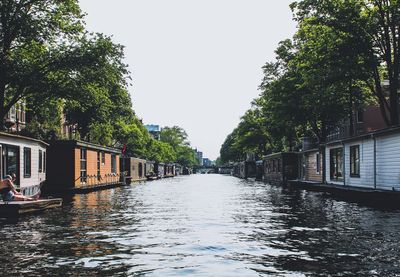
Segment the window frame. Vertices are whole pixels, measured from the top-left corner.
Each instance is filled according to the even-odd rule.
[[[24,174],[24,178],[31,178],[32,174],[32,152],[31,148],[27,147],[24,147],[23,151],[23,159],[24,163],[23,166]]]
[[[356,178],[360,178],[360,145],[353,145],[351,146],[350,147],[350,154],[349,158],[350,166],[350,177]]]
[[[40,148],[39,150],[38,159],[39,164],[38,165],[38,172],[41,173],[43,172],[43,152]]]
[[[315,155],[316,161],[316,174],[320,175],[321,173],[321,155],[320,153],[316,153],[316,157]]]
[[[111,154],[111,173],[115,173],[116,175],[117,171],[117,167],[116,156],[115,154]]]
[[[330,178],[332,181],[343,182],[344,182],[344,175],[343,177],[344,171],[344,162],[343,155],[344,151],[343,147],[338,147],[336,148],[331,148],[329,154],[330,152]],[[341,166],[340,171],[341,175],[340,178],[338,174],[339,172],[339,160],[340,158]],[[332,167],[335,166],[335,168]]]
[[[81,148],[80,151],[80,182],[83,184],[87,182],[87,150],[83,148]],[[84,168],[83,166],[84,164]]]

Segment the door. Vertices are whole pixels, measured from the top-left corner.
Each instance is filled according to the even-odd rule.
[[[338,181],[343,181],[343,148],[341,147],[341,148],[330,149],[330,176],[331,180]]]

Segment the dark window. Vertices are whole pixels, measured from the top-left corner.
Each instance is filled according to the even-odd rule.
[[[321,168],[321,162],[320,155],[318,152],[316,155],[316,173],[319,174],[320,174]]]
[[[31,176],[31,149],[29,148],[24,148],[24,178],[30,178]]]
[[[360,177],[360,150],[359,145],[355,145],[350,147],[350,175],[353,177]]]
[[[357,123],[361,123],[365,120],[363,118],[364,112],[365,111],[361,108],[360,107],[357,111],[356,116],[356,121]]]
[[[82,183],[86,183],[87,171],[87,161],[86,159],[87,155],[87,151],[85,149],[81,149],[80,152],[80,182]]]
[[[43,170],[43,157],[42,150],[39,150],[39,168],[38,170],[40,174]]]
[[[331,180],[342,181],[343,179],[343,148],[336,148],[330,150],[330,176]]]
[[[105,154],[103,151],[101,154],[101,161],[104,166],[105,163]]]
[[[116,173],[116,157],[115,155],[111,155],[111,173]]]
[[[277,169],[277,170],[279,174],[282,170],[281,169],[281,161],[279,158],[277,161],[278,164]]]
[[[97,178],[99,182],[101,179],[100,166],[101,160],[100,162],[101,157],[101,153],[99,152],[97,152]]]
[[[45,174],[46,170],[46,153],[44,150],[43,155],[43,171]]]

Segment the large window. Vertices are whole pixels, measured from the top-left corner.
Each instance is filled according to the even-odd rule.
[[[111,173],[116,173],[116,155],[112,154],[111,157]]]
[[[343,148],[336,148],[330,150],[330,176],[331,180],[342,181],[343,179]]]
[[[87,171],[87,153],[86,149],[81,149],[80,152],[80,182],[82,183],[86,183]]]
[[[31,150],[32,149],[24,147],[24,178],[30,178],[31,176]]]
[[[353,177],[360,177],[360,149],[359,145],[355,145],[350,147],[350,176]]]
[[[39,165],[39,170],[38,168],[39,173],[43,172],[43,155],[42,150],[39,150],[39,161],[38,159]]]

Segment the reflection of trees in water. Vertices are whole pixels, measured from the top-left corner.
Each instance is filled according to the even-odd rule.
[[[256,265],[254,270],[262,272],[272,268],[276,269],[280,272],[299,272],[315,274],[369,274],[374,270],[381,274],[392,274],[400,272],[395,267],[400,265],[396,252],[400,247],[400,236],[396,231],[400,226],[400,220],[396,213],[363,207],[353,203],[338,201],[322,193],[308,192],[273,186],[259,184],[265,191],[249,190],[258,193],[245,195],[245,198],[252,199],[257,202],[256,208],[259,212],[238,215],[236,219],[242,224],[248,225],[253,231],[244,239],[249,242],[254,241],[261,250],[262,255],[242,255],[235,258],[249,260]],[[391,261],[389,267],[387,261]]]

